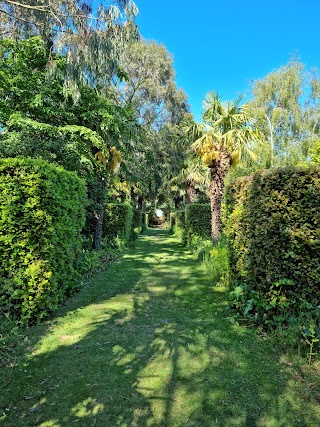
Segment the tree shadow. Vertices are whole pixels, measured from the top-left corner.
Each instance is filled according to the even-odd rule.
[[[301,406],[288,391],[289,376],[281,367],[279,357],[271,344],[239,327],[231,324],[227,317],[223,295],[220,288],[214,288],[203,274],[196,261],[162,230],[152,230],[138,242],[138,250],[127,254],[124,261],[115,265],[97,279],[105,282],[106,288],[99,286],[79,297],[78,308],[65,313],[64,319],[57,319],[51,331],[47,332],[45,349],[40,339],[32,354],[26,355],[22,364],[12,370],[12,382],[3,392],[9,412],[4,421],[6,426],[68,427],[72,426],[131,427],[178,427],[187,426],[200,427],[219,426],[264,427],[319,426],[320,416],[312,405]],[[77,310],[87,310],[87,324],[77,324]],[[68,324],[68,335],[54,335],[62,320]],[[21,390],[16,390],[18,379],[25,376]],[[10,398],[10,391],[15,390],[14,399]]]

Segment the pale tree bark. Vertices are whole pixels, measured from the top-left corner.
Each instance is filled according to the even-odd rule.
[[[210,192],[211,214],[211,220],[212,240],[214,244],[218,241],[219,237],[220,230],[221,210],[221,205],[223,193],[225,177],[229,170],[231,165],[231,155],[224,150],[222,148],[219,152],[219,159],[213,161],[210,167],[210,176],[211,180],[210,185]]]

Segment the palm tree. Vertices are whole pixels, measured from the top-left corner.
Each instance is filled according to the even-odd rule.
[[[190,146],[209,168],[210,172],[210,193],[212,232],[212,239],[214,243],[218,241],[220,226],[220,218],[221,204],[224,186],[225,177],[232,166],[238,163],[244,156],[248,156],[254,160],[258,159],[253,150],[257,142],[261,142],[261,133],[253,127],[254,123],[246,104],[240,105],[241,98],[234,102],[222,103],[219,95],[215,93],[210,93],[204,101],[204,105],[203,122],[199,124],[195,123],[188,127],[188,132],[193,135],[194,143]]]
[[[201,190],[209,184],[209,175],[206,168],[201,159],[193,156],[186,157],[185,165],[175,179],[176,182],[181,185],[185,188],[185,203],[188,204],[194,203],[197,188]]]

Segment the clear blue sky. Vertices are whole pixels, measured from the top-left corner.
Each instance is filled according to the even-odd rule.
[[[139,9],[137,23],[144,38],[152,39],[164,44],[174,57],[174,64],[177,76],[177,84],[187,93],[191,109],[198,121],[200,118],[203,98],[209,90],[218,91],[222,96],[223,100],[234,99],[241,93],[248,91],[250,81],[263,77],[273,70],[287,63],[292,54],[296,54],[300,60],[309,67],[316,66],[320,69],[320,0],[220,0],[134,0]]]

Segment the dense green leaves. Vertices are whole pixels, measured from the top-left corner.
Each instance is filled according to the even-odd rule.
[[[104,215],[103,224],[103,237],[111,243],[115,244],[116,239],[119,239],[123,244],[128,244],[131,236],[133,214],[133,210],[131,204],[107,204]]]
[[[58,305],[75,286],[77,277],[77,260],[81,251],[82,240],[81,233],[84,222],[86,199],[84,182],[73,173],[66,171],[62,168],[53,166],[43,160],[25,159],[8,159],[0,161],[0,275],[1,279],[0,306],[3,311],[12,313],[25,322],[41,318]]]
[[[187,239],[192,238],[193,235],[198,236],[205,239],[210,239],[211,235],[211,213],[210,204],[191,204],[186,206],[186,227]]]
[[[290,308],[294,313],[298,312],[302,304],[309,302],[313,308],[320,299],[320,266],[319,261],[320,239],[320,169],[288,168],[261,172],[250,177],[242,178],[229,186],[226,197],[225,230],[229,240],[231,274],[234,284],[242,284],[243,298],[248,301],[246,314],[253,311],[260,319],[267,314],[271,319]]]

